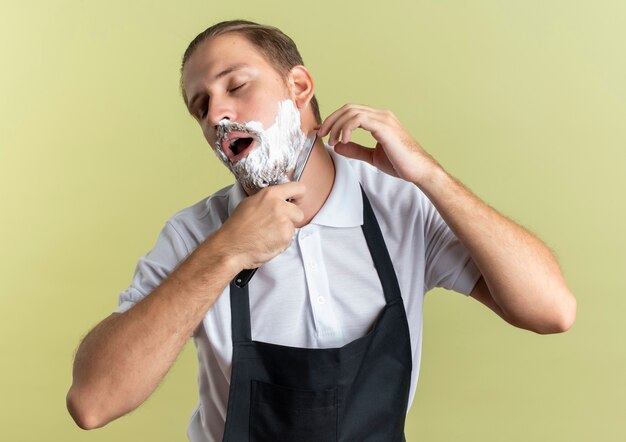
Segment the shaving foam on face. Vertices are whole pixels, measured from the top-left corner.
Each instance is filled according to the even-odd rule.
[[[288,99],[278,103],[278,109],[275,121],[269,128],[263,129],[262,123],[254,121],[243,123],[237,123],[222,119],[218,124],[215,153],[218,157],[231,171],[244,188],[255,192],[270,185],[285,183],[289,181],[288,175],[294,172],[298,156],[307,139],[301,128],[300,114],[292,101]],[[247,156],[232,164],[222,148],[222,144],[227,134],[233,131],[247,133],[256,139],[257,144]]]

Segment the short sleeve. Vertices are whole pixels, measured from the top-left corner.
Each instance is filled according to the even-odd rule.
[[[445,222],[432,203],[425,197],[424,209],[425,213],[425,243],[426,247],[425,266],[425,292],[435,287],[445,288],[465,295],[469,295],[481,275],[479,270],[472,259],[468,251]]]
[[[175,269],[180,262],[186,258],[189,253],[188,248],[183,239],[170,219],[166,224],[158,236],[156,243],[152,250],[140,258],[136,266],[131,285],[125,290],[120,293],[118,306],[115,312],[122,313],[128,310],[159,286],[164,279]]]

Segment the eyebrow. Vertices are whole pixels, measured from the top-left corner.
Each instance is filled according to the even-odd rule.
[[[241,64],[236,64],[228,67],[221,71],[212,78],[211,81],[215,81],[235,71],[248,67],[248,64],[239,63]],[[190,100],[189,99],[189,104],[188,108],[190,112],[195,102],[202,94],[202,92],[197,92],[199,93],[194,94]]]

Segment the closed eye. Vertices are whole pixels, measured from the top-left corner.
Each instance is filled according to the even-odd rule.
[[[198,119],[202,120],[207,115],[208,111],[208,100],[201,102],[198,108],[197,115]],[[247,82],[245,82],[241,84],[232,88],[228,89],[228,93],[231,93],[236,92],[240,90],[245,86],[247,85]]]
[[[233,92],[237,92],[235,91],[239,90],[244,87],[247,83],[243,83],[239,85],[232,88],[227,91],[231,93]]]

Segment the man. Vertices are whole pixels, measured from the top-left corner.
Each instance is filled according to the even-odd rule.
[[[541,333],[559,333],[572,327],[577,305],[564,281],[556,260],[540,240],[487,206],[450,175],[413,139],[392,112],[358,105],[344,105],[321,122],[312,79],[291,40],[275,28],[242,21],[219,23],[197,36],[184,54],[181,81],[185,103],[220,159],[232,170],[239,182],[176,214],[167,222],[153,250],[139,261],[131,287],[121,294],[119,310],[96,326],[81,343],[75,359],[73,383],[68,394],[68,409],[81,428],[98,428],[141,405],[157,387],[190,336],[194,337],[200,362],[200,403],[188,426],[189,440],[358,440],[403,441],[404,418],[415,391],[420,359],[423,296],[435,285],[455,290],[480,301],[512,325]],[[295,162],[310,133],[319,135],[300,181],[292,183]],[[373,149],[351,142],[354,129],[368,130],[377,142]],[[248,285],[242,288],[231,282],[241,270],[260,268]],[[328,136],[326,147],[320,138]]]

